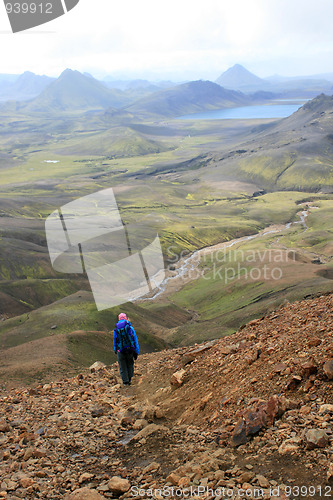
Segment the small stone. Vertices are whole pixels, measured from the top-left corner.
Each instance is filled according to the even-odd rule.
[[[106,368],[106,365],[103,363],[99,361],[96,361],[94,364],[89,367],[90,372],[92,373],[97,372]]]
[[[88,473],[83,473],[79,478],[79,484],[81,484],[87,481],[88,481],[94,477],[94,474]]]
[[[216,341],[210,341],[195,349],[192,349],[186,352],[182,357],[182,362],[184,366],[190,363],[200,356],[206,351],[213,347],[213,346]]]
[[[94,418],[99,418],[103,416],[104,414],[104,409],[102,408],[96,408],[91,411],[91,416]]]
[[[0,432],[6,433],[4,432],[9,432],[11,429],[10,425],[4,420],[0,420]]]
[[[312,375],[317,373],[317,367],[314,363],[310,362],[306,362],[301,365],[301,368],[303,377],[308,378]]]
[[[136,434],[131,440],[131,442],[134,441],[140,441],[141,439],[145,439],[150,436],[156,434],[160,437],[164,434],[169,432],[168,428],[164,426],[155,424],[149,424]]]
[[[26,461],[30,459],[33,455],[34,453],[34,449],[32,447],[28,447],[25,451],[23,458],[24,461]]]
[[[183,369],[180,370],[172,374],[174,375],[171,376],[170,383],[172,385],[178,387],[182,386],[184,382],[184,378],[186,373],[187,372]]]
[[[311,347],[316,347],[320,345],[322,341],[317,337],[313,337],[308,343],[308,346]]]
[[[157,419],[161,419],[165,418],[165,414],[163,410],[161,409],[163,408],[156,407],[154,411],[154,417]]]
[[[109,490],[114,493],[118,494],[122,494],[127,492],[130,488],[130,482],[126,479],[117,476],[113,476],[109,481],[108,484]]]
[[[251,471],[247,471],[243,473],[242,473],[240,477],[238,478],[239,482],[243,484],[244,483],[250,483],[255,476],[255,474]]]
[[[279,364],[275,365],[274,370],[275,373],[280,373],[286,370],[287,366],[285,363],[277,363]]]
[[[185,476],[183,477],[179,480],[178,486],[181,488],[185,488],[189,486],[190,486],[191,482],[190,478]]]
[[[319,414],[328,413],[333,413],[333,405],[331,404],[323,404],[325,405],[321,405],[319,410]]]
[[[305,384],[304,385],[303,390],[305,393],[308,392],[313,385],[313,382],[310,380],[306,380]]]
[[[328,442],[328,436],[324,430],[320,429],[309,429],[306,434],[307,448],[310,449],[319,448],[323,448],[327,446]]]
[[[328,482],[332,482],[333,480],[333,463],[330,463],[329,466],[327,473],[327,480]]]
[[[84,488],[77,489],[71,493],[66,494],[64,498],[64,500],[102,500],[106,497],[100,495],[96,490],[89,489],[88,487],[84,487]]]
[[[97,489],[98,491],[103,493],[104,491],[105,493],[110,491],[108,485],[106,484],[102,484],[98,486]]]
[[[267,488],[271,485],[270,484],[267,478],[261,475],[257,475],[255,479],[256,479],[259,484],[262,488]]]
[[[36,458],[42,458],[46,457],[47,454],[45,450],[43,449],[38,448],[34,448],[33,451],[33,457]]]
[[[287,440],[283,442],[278,449],[278,453],[282,455],[288,454],[290,453],[291,454],[295,452],[299,449],[296,443],[289,441],[291,440]]]
[[[7,487],[7,491],[15,491],[19,486],[19,485],[16,481],[8,480],[6,481]]]
[[[152,462],[152,463],[145,467],[142,471],[143,474],[146,474],[153,471],[156,471],[160,468],[160,464],[156,462]]]
[[[23,488],[27,488],[33,485],[34,483],[33,479],[29,477],[24,477],[19,480],[20,487],[21,486]]]
[[[333,359],[326,361],[323,366],[323,369],[325,373],[329,380],[332,380],[333,378]]]
[[[171,473],[166,479],[166,481],[171,483],[172,485],[177,486],[178,486],[181,479],[181,477],[174,473]]]
[[[147,426],[148,425],[148,421],[144,419],[137,419],[132,426],[134,430],[140,430]]]
[[[302,377],[297,375],[293,375],[292,377],[287,383],[285,387],[285,390],[293,390],[299,385],[302,380]]]

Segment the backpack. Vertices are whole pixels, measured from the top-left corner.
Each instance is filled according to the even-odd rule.
[[[131,330],[131,326],[126,323],[124,327],[122,328],[117,328],[116,326],[116,332],[118,337],[119,347],[120,352],[124,352],[135,351],[135,346],[134,337]]]

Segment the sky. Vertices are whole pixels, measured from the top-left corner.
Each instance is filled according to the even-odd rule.
[[[12,34],[4,5],[0,4],[0,40],[1,54],[0,73],[22,73],[27,70],[56,77],[66,68],[89,72],[98,79],[110,76],[117,78],[144,78],[152,80],[164,80],[183,81],[193,79],[209,79],[214,81],[232,65],[239,63],[260,77],[267,77],[272,75],[295,76],[328,73],[333,73],[333,0],[223,0],[167,0],[80,0],[77,6],[65,15],[39,27],[18,33]]]

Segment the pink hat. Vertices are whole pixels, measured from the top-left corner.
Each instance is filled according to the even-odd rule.
[[[120,313],[118,317],[119,321],[122,320],[127,320],[127,315],[124,313]]]

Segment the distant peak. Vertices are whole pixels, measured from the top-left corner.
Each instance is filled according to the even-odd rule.
[[[235,65],[228,69],[242,69],[247,71],[245,67],[242,65],[238,63],[235,64]]]
[[[72,75],[77,74],[82,74],[79,71],[70,69],[71,68],[67,68],[61,73],[60,77]]]
[[[266,82],[252,73],[243,66],[237,63],[224,72],[216,81],[219,85],[227,88],[231,88],[237,90],[242,90],[243,87],[248,87],[262,90],[267,86],[267,82]]]

